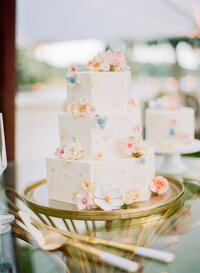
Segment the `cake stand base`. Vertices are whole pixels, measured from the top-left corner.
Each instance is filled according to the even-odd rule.
[[[183,203],[182,197],[185,189],[183,183],[171,177],[167,177],[169,184],[169,189],[165,194],[159,195],[152,194],[150,200],[145,201],[141,202],[137,202],[130,205],[126,209],[122,208],[117,210],[107,211],[103,211],[99,209],[78,210],[76,205],[48,199],[48,189],[47,184],[45,179],[32,183],[24,188],[23,193],[23,197],[25,202],[29,208],[38,213],[49,216],[58,218],[75,220],[98,221],[104,221],[128,219],[133,219],[150,216],[154,217],[156,214],[157,220],[160,218],[159,214],[164,215],[164,212],[169,211],[176,209],[182,205]]]
[[[164,154],[163,157],[162,161],[157,171],[158,173],[163,174],[178,175],[187,170],[187,167],[183,162],[180,154]]]
[[[179,175],[181,174],[189,168],[183,163],[181,156],[181,154],[187,154],[196,152],[200,151],[200,140],[196,140],[196,139],[190,144],[186,145],[184,149],[182,151],[175,153],[165,153],[165,154],[159,151],[155,151],[158,153],[162,153],[163,157],[162,161],[160,165],[157,170],[158,173],[168,175]]]

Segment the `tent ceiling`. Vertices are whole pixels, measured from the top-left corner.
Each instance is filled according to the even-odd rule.
[[[65,40],[98,38],[107,41],[123,38],[132,40],[145,41],[155,39],[159,39],[181,35],[192,32],[197,26],[195,19],[195,15],[191,5],[192,0],[41,0],[17,0],[17,39],[25,43],[38,42],[48,42]],[[200,1],[197,1],[200,7]]]

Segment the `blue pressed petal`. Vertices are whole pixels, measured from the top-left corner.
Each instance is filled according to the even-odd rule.
[[[96,117],[95,121],[98,126],[102,129],[106,128],[105,127],[106,122],[107,118],[108,117],[103,116],[99,116],[97,117]]]
[[[171,128],[169,131],[169,136],[173,137],[174,136],[176,135],[176,132],[174,128]]]

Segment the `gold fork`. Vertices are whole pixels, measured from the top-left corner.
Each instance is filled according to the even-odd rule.
[[[139,264],[130,260],[108,252],[103,251],[99,249],[79,242],[73,238],[66,237],[56,231],[51,230],[48,225],[40,225],[37,220],[26,213],[19,210],[19,215],[30,232],[32,236],[36,241],[40,247],[42,249],[46,251],[53,251],[57,249],[66,244],[66,245],[74,247],[87,253],[95,256],[100,260],[107,263],[115,266],[127,271],[132,272],[136,272],[139,268]]]
[[[103,239],[85,235],[77,233],[64,230],[61,230],[57,228],[51,227],[48,226],[34,218],[30,216],[31,220],[36,227],[41,228],[45,228],[52,231],[68,237],[71,238],[86,242],[91,244],[98,245],[102,245],[111,247],[135,253],[135,254],[140,255],[144,257],[153,259],[161,261],[167,263],[173,262],[175,259],[175,255],[172,253],[164,251],[154,249],[145,247],[141,247],[115,241],[110,241]]]

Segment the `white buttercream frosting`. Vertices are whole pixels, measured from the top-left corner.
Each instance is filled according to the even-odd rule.
[[[151,193],[150,188],[150,184],[154,174],[154,152],[143,145],[140,110],[138,103],[131,95],[131,81],[130,72],[78,72],[73,69],[68,76],[67,99],[65,112],[59,114],[59,122],[60,146],[57,150],[58,158],[47,158],[47,178],[49,194],[50,199],[76,204],[79,209],[88,209],[95,205],[106,210],[119,208],[123,204],[129,204],[138,201],[149,200]],[[129,149],[130,143],[134,146],[129,156],[121,146]]]

